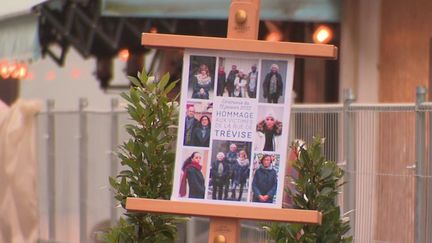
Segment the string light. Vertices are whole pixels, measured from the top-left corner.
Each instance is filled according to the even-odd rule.
[[[313,38],[314,43],[321,44],[326,44],[330,42],[332,40],[333,36],[333,32],[331,28],[325,25],[321,25],[314,31]]]
[[[130,54],[128,49],[123,49],[119,51],[118,56],[118,57],[121,61],[126,62],[129,58]]]
[[[0,74],[1,78],[6,79],[10,78],[17,79],[23,79],[27,76],[28,70],[27,64],[14,62],[9,62],[5,60],[1,60],[3,61],[0,61]]]

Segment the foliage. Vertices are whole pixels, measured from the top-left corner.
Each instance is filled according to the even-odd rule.
[[[158,199],[169,199],[172,186],[172,175],[174,163],[174,153],[170,147],[170,143],[175,140],[175,134],[172,130],[172,126],[177,123],[178,115],[178,106],[174,99],[168,98],[168,94],[174,87],[176,82],[169,83],[169,74],[165,74],[158,82],[153,81],[144,71],[138,74],[138,78],[128,77],[134,86],[121,95],[127,102],[127,110],[132,122],[126,126],[126,130],[131,137],[121,145],[117,155],[125,169],[120,172],[116,178],[109,177],[109,181],[115,194],[115,198],[120,202],[121,206],[125,209],[126,197],[136,197]],[[103,237],[105,242],[174,242],[176,234],[176,223],[180,222],[181,218],[171,216],[143,213],[125,212],[126,219],[120,219],[118,225],[109,229]]]
[[[322,154],[321,149],[324,139],[316,137],[312,143],[306,147],[307,145],[293,144],[292,149],[299,152],[293,168],[298,171],[298,178],[291,178],[295,187],[295,191],[287,187],[286,190],[292,198],[296,209],[317,210],[322,212],[323,217],[321,225],[273,223],[264,226],[270,237],[278,243],[287,242],[295,242],[310,243],[308,242],[325,243],[352,242],[352,237],[343,236],[350,230],[349,220],[342,220],[340,213],[340,209],[336,202],[337,195],[339,194],[339,188],[343,185],[339,181],[343,176],[344,172],[335,162],[326,160]]]

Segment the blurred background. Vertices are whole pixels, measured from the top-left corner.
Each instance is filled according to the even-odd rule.
[[[4,2],[0,11],[0,106],[1,141],[0,182],[5,185],[0,194],[0,242],[94,242],[100,229],[114,223],[121,214],[111,196],[107,178],[118,171],[118,162],[112,152],[126,137],[123,127],[128,121],[119,93],[129,88],[128,75],[134,75],[144,67],[157,77],[169,71],[174,81],[181,77],[182,51],[148,49],[140,45],[142,32],[226,37],[229,0],[21,0]],[[346,169],[348,184],[341,195],[340,204],[351,220],[356,242],[431,242],[432,212],[431,159],[430,112],[432,33],[432,2],[425,0],[262,0],[259,40],[327,44],[337,45],[339,53],[337,61],[312,58],[296,58],[294,78],[294,104],[291,117],[290,138],[308,140],[318,133],[328,138],[325,154]],[[205,227],[192,221],[181,232],[180,240],[188,242],[205,242]],[[20,149],[15,154],[29,154],[31,161],[11,170],[14,160],[8,159],[6,149]],[[9,138],[26,125],[21,119],[28,119],[34,123],[22,131],[21,141],[27,139],[36,143],[17,146]],[[259,235],[264,243],[268,238],[253,224],[245,224],[244,240]],[[19,210],[17,200],[21,196],[30,200],[29,210]],[[40,101],[37,107],[19,101]],[[19,119],[11,114],[31,114]],[[18,193],[25,183],[28,190]],[[28,173],[17,170],[27,166]],[[32,218],[30,226],[22,223]],[[20,181],[24,176],[28,182]]]

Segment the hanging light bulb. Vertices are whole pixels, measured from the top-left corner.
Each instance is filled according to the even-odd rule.
[[[313,34],[313,39],[314,43],[321,44],[326,44],[330,42],[332,40],[333,36],[333,32],[331,28],[325,25],[321,25],[317,27]]]
[[[119,51],[118,56],[118,57],[121,61],[126,62],[129,58],[130,54],[128,49],[123,49]]]

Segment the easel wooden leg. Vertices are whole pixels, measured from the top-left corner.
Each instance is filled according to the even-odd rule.
[[[240,242],[240,223],[238,219],[222,218],[212,217],[214,218],[210,218],[210,223],[209,232],[208,243],[236,243]]]

